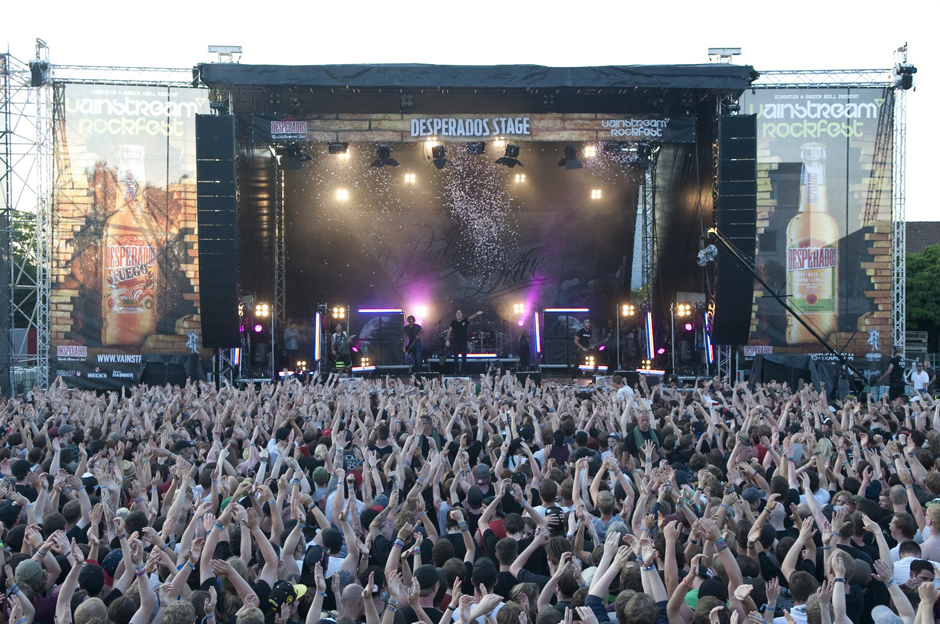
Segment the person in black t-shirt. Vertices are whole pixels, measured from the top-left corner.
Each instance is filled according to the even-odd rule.
[[[576,334],[574,340],[575,345],[580,351],[582,356],[590,353],[593,347],[592,338],[592,324],[589,319],[584,321],[583,326]]]
[[[407,316],[407,324],[404,328],[405,342],[403,349],[405,353],[411,356],[413,363],[412,370],[416,373],[422,371],[422,338],[424,334],[422,326],[417,324],[414,315]]]
[[[903,394],[905,386],[904,377],[904,370],[905,364],[901,347],[894,347],[893,352],[894,357],[889,362],[888,368],[883,375],[879,378],[879,383],[887,379],[889,383],[889,399],[893,401]]]
[[[451,324],[448,330],[445,342],[445,346],[451,349],[454,359],[454,366],[456,371],[458,367],[457,357],[461,356],[459,370],[462,370],[462,365],[466,362],[466,358],[468,350],[468,328],[473,319],[482,315],[483,311],[478,311],[469,317],[464,318],[462,310],[457,310],[455,319]]]

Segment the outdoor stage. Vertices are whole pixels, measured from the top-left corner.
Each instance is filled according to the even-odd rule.
[[[676,374],[733,373],[732,357],[816,356],[826,350],[790,329],[793,321],[723,249],[697,263],[715,226],[779,292],[791,289],[790,247],[833,248],[806,258],[825,257],[832,295],[816,293],[805,300],[833,307],[815,320],[827,340],[874,371],[892,345],[903,341],[903,116],[906,58],[891,72],[758,72],[732,64],[593,68],[398,66],[255,66],[221,62],[200,65],[191,80],[180,71],[22,64],[5,54],[4,105],[9,111],[25,97],[35,109],[38,214],[28,244],[36,247],[37,278],[27,285],[21,256],[4,256],[16,291],[32,293],[29,306],[20,298],[1,321],[34,337],[35,349],[6,345],[3,378],[47,385],[56,375],[82,387],[115,387],[157,377],[200,376],[199,365],[219,378],[272,378],[280,368],[328,368],[330,328],[338,322],[352,338],[353,365],[395,371],[407,366],[402,327],[410,314],[425,328],[424,358],[436,361],[444,351],[443,336],[457,312],[482,312],[469,331],[475,359],[517,367],[523,330],[529,335],[529,368],[569,373],[589,364],[573,342],[588,317],[594,322],[595,363],[616,371],[656,367]],[[828,170],[822,199],[834,222],[829,240],[791,241],[789,223],[803,210],[809,153]],[[4,217],[11,224],[25,220],[10,198]],[[288,350],[284,331],[297,329],[298,346]],[[17,148],[9,148],[4,165],[12,172]]]

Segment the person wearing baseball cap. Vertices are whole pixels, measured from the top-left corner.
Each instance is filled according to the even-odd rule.
[[[290,616],[289,621],[296,621],[299,601],[306,593],[307,586],[299,584],[293,584],[288,581],[280,580],[274,584],[265,606],[265,611],[270,612],[277,612],[281,609],[282,605],[286,604],[290,606]]]
[[[435,607],[435,598],[440,586],[440,577],[437,568],[430,564],[425,564],[416,569],[413,577],[418,580],[420,591],[419,604],[430,618],[432,622],[440,622],[444,614]],[[408,624],[416,624],[420,620],[411,605],[399,609]]]

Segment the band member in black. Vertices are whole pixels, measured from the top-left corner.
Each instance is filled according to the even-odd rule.
[[[523,329],[519,338],[519,357],[518,370],[523,371],[529,370],[530,366],[530,339],[527,330]]]
[[[404,328],[405,342],[403,349],[405,353],[411,355],[413,362],[412,370],[415,373],[421,372],[423,363],[422,354],[422,338],[424,334],[422,326],[416,324],[416,318],[412,315],[407,316],[407,324]]]
[[[348,334],[342,328],[341,324],[337,323],[334,328],[334,332],[331,337],[330,345],[331,353],[334,363],[338,363],[343,362],[347,368],[351,366],[351,352]]]
[[[583,327],[575,334],[574,342],[579,350],[582,357],[587,355],[593,350],[592,333],[592,324],[589,318],[583,322]]]
[[[465,319],[461,310],[457,310],[455,319],[451,324],[448,330],[445,342],[445,346],[451,349],[454,358],[455,370],[462,370],[462,364],[466,363],[466,359],[468,350],[468,328],[472,320],[477,317],[483,315],[481,310],[466,318]],[[458,355],[461,356],[460,364],[458,369]]]

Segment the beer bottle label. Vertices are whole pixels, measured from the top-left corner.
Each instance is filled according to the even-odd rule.
[[[155,251],[142,237],[131,235],[126,235],[112,239],[106,247],[105,256],[105,276],[109,287],[107,305],[110,311],[121,313],[141,313],[150,311],[154,304],[154,282],[152,270],[155,260]]]
[[[796,246],[789,247],[787,251],[787,265],[789,305],[798,312],[807,313],[831,313],[836,311],[835,296],[838,286],[837,282],[838,250],[835,243],[825,245],[818,241],[808,238],[797,242]]]

